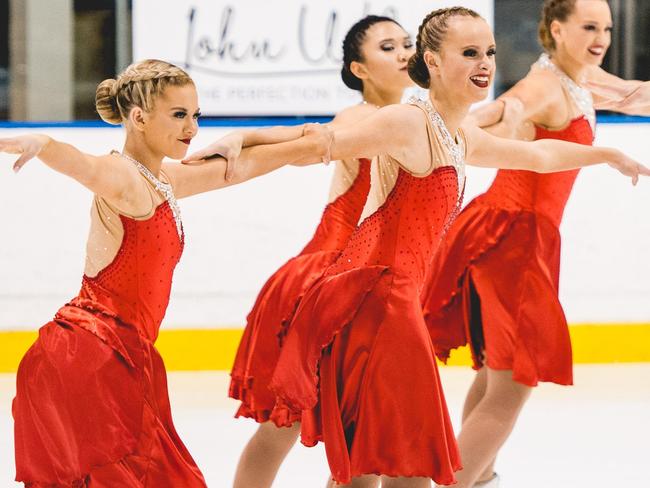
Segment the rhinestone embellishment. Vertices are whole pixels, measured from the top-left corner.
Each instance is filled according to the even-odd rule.
[[[134,164],[142,175],[153,184],[156,189],[165,199],[168,203],[172,213],[176,226],[178,236],[182,239],[183,235],[182,220],[181,222],[180,208],[173,192],[172,186],[168,183],[164,183],[154,176],[148,168],[135,159],[123,153],[117,151],[113,151],[110,153],[119,155]]]
[[[553,63],[550,57],[547,53],[543,53],[535,64],[538,68],[546,69],[556,74],[569,93],[573,101],[582,114],[587,118],[593,130],[595,130],[596,122],[596,113],[594,107],[593,97],[590,91],[582,87],[570,78],[566,73]]]
[[[448,130],[444,121],[438,112],[434,108],[429,100],[422,100],[414,97],[409,100],[409,103],[421,104],[425,109],[430,120],[433,125],[438,128],[442,136],[442,142],[451,157],[452,163],[456,171],[458,180],[458,186],[459,202],[464,189],[465,179],[465,171],[464,148],[463,144],[457,143]]]

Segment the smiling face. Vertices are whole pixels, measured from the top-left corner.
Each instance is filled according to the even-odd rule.
[[[556,50],[565,53],[576,63],[580,65],[600,65],[611,43],[612,20],[611,11],[607,2],[603,0],[577,0],[573,11],[563,23],[555,19],[551,25],[551,32],[556,45]]]
[[[191,139],[198,133],[198,119],[200,115],[198,104],[198,98],[195,86],[191,82],[180,86],[168,86],[161,95],[155,98],[153,109],[148,112],[141,111],[142,122],[140,126],[145,140],[148,146],[157,153],[173,159],[181,159],[186,155]]]
[[[351,63],[351,71],[365,83],[371,84],[383,91],[401,90],[410,87],[413,83],[408,74],[407,67],[408,60],[415,50],[413,41],[407,32],[400,26],[394,22],[383,21],[372,25],[366,30],[364,39],[360,49],[362,60]]]
[[[433,84],[436,90],[440,89],[458,101],[471,104],[485,99],[488,95],[495,71],[495,59],[496,51],[494,37],[490,27],[484,19],[465,16],[456,16],[449,20],[448,28],[438,53],[427,51],[424,56],[426,63],[429,67]]]

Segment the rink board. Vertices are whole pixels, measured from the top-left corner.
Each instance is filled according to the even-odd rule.
[[[227,370],[231,367],[243,329],[224,329],[176,329],[162,330],[156,345],[164,359],[167,369],[173,371]],[[579,364],[650,362],[650,324],[579,324],[570,327],[574,353],[574,363]],[[16,371],[21,357],[37,336],[37,332],[23,331],[0,332],[0,373]],[[466,347],[452,353],[449,365],[470,365],[470,357]]]

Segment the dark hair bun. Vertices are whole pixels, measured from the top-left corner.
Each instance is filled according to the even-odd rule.
[[[362,80],[355,76],[347,66],[343,66],[341,70],[341,78],[344,84],[350,89],[359,91],[363,91],[363,84]]]
[[[417,52],[412,55],[408,62],[408,73],[411,79],[419,86],[429,90],[431,81],[430,74],[423,57],[422,53]]]

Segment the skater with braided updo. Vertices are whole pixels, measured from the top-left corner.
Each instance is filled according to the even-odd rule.
[[[173,427],[163,362],[154,345],[168,304],[173,272],[181,255],[185,241],[177,199],[241,182],[289,163],[300,164],[307,162],[302,155],[321,145],[319,132],[306,129],[307,135],[290,147],[280,144],[243,151],[241,159],[253,161],[226,181],[226,162],[220,158],[209,165],[192,166],[163,162],[163,158],[182,159],[198,129],[199,110],[196,89],[190,77],[181,69],[163,61],[149,60],[131,65],[118,78],[106,80],[97,87],[96,110],[106,122],[123,125],[127,136],[122,151],[100,156],[89,155],[45,135],[26,135],[0,140],[0,151],[20,155],[13,168],[17,171],[32,158],[38,158],[49,167],[76,180],[93,193],[85,269],[79,294],[57,312],[53,320],[41,328],[37,339],[24,356],[18,370],[16,396],[14,400],[16,479],[33,488],[84,487],[88,486],[205,488],[205,479]]]
[[[535,386],[541,381],[569,385],[573,383],[571,343],[565,315],[558,297],[560,273],[560,223],[578,172],[578,168],[561,173],[541,174],[510,169],[500,170],[490,188],[467,205],[455,221],[434,260],[423,298],[425,318],[439,357],[446,361],[450,350],[469,343],[477,373],[465,399],[459,443],[464,469],[458,473],[458,488],[497,488],[498,478],[494,471],[495,458],[512,431],[521,411]],[[543,5],[539,29],[539,40],[544,52],[525,78],[499,98],[470,115],[478,125],[495,135],[544,143],[554,139],[591,146],[594,138],[596,108],[642,113],[641,82],[627,82],[605,72],[600,67],[611,41],[612,20],[608,3],[603,0],[546,0]],[[624,87],[622,97],[591,96],[588,80]]]

